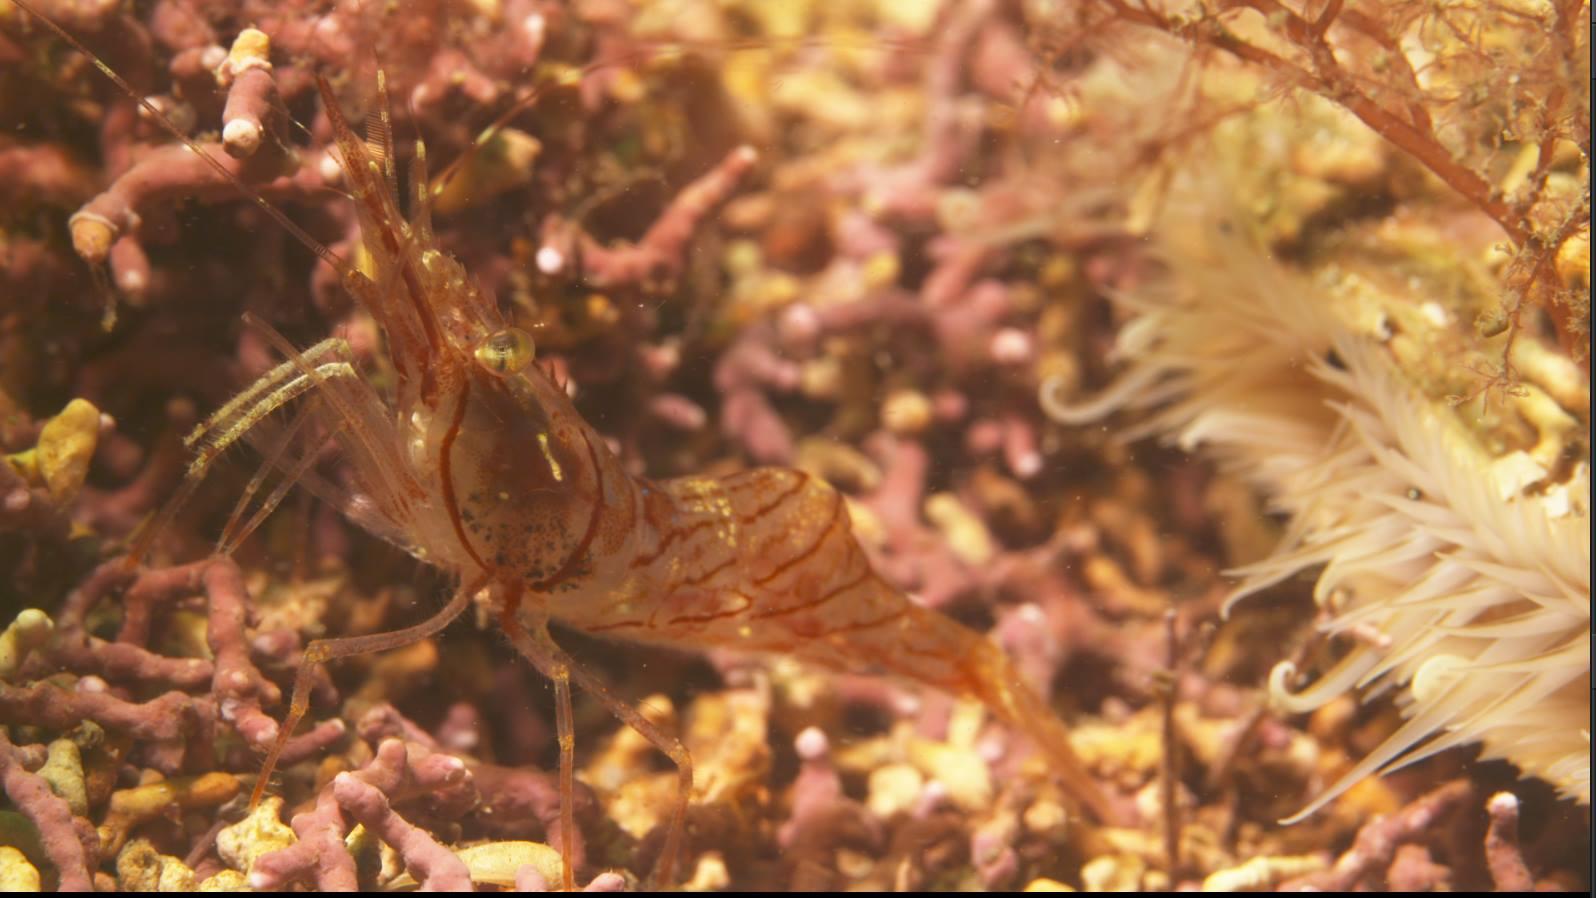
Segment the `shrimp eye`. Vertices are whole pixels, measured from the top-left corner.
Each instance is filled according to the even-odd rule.
[[[535,348],[531,336],[517,328],[509,328],[494,333],[479,344],[474,353],[476,359],[483,367],[496,374],[507,375],[518,372],[531,363],[535,355]]]

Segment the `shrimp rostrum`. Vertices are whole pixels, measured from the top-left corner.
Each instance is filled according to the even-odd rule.
[[[179,497],[194,488],[214,458],[278,410],[300,402],[293,428],[312,418],[338,442],[356,483],[339,502],[353,520],[450,575],[457,586],[445,607],[423,623],[392,633],[311,642],[304,651],[288,714],[255,788],[258,801],[283,746],[305,713],[314,666],[333,659],[408,645],[439,632],[475,602],[488,607],[513,645],[555,684],[565,858],[572,854],[573,739],[570,687],[573,680],[670,758],[679,770],[679,785],[655,877],[668,884],[680,846],[693,779],[691,759],[681,743],[610,692],[554,643],[550,621],[584,632],[687,649],[727,648],[792,656],[833,671],[890,675],[984,703],[1000,719],[1032,736],[1071,795],[1101,818],[1111,813],[1071,746],[1065,726],[993,642],[915,603],[876,573],[853,535],[843,495],[815,476],[785,468],[758,468],[723,478],[695,477],[653,481],[631,475],[536,360],[532,338],[511,324],[456,260],[437,247],[430,225],[428,182],[420,149],[410,177],[412,216],[402,215],[392,154],[374,155],[343,118],[325,81],[318,84],[334,129],[368,262],[361,271],[316,245],[385,334],[393,372],[392,385],[380,391],[364,379],[347,344],[333,338],[301,352],[271,335],[288,360],[218,411],[196,433],[197,455]],[[310,482],[314,451],[296,461],[274,451],[268,461],[286,474],[266,511],[293,482]]]

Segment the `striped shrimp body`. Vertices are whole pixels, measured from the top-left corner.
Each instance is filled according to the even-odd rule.
[[[875,572],[852,531],[846,501],[832,486],[799,470],[760,467],[721,479],[690,477],[660,482],[640,481],[623,485],[619,502],[605,506],[634,536],[634,553],[611,565],[612,575],[589,593],[554,594],[549,600],[549,612],[565,624],[590,633],[693,649],[719,647],[790,656],[836,672],[894,676],[958,696],[979,700],[1001,719],[1027,733],[1050,758],[1053,771],[1077,798],[1103,819],[1111,814],[1072,748],[1064,726],[1043,700],[1024,684],[1006,655],[991,641],[943,615],[919,606]]]
[[[410,536],[414,554],[455,571],[466,587],[436,619],[402,634],[407,639],[439,629],[485,585],[509,639],[556,685],[564,814],[570,814],[573,770],[569,682],[575,680],[677,763],[681,782],[656,877],[666,883],[679,847],[692,780],[691,761],[682,745],[615,696],[557,647],[546,627],[551,619],[585,632],[694,650],[721,647],[788,655],[837,671],[894,675],[953,694],[974,697],[1037,740],[1070,790],[1100,817],[1109,814],[1053,711],[1024,684],[998,646],[946,617],[918,606],[875,573],[851,529],[845,501],[837,490],[801,471],[764,467],[721,479],[689,477],[657,482],[631,476],[571,403],[564,389],[534,363],[530,337],[504,323],[445,254],[397,238],[426,232],[401,226],[371,163],[364,181],[354,174],[365,147],[340,128],[362,212],[369,253],[382,260],[378,277],[396,285],[398,297],[355,287],[387,330],[401,380],[398,427],[408,426],[407,478],[411,484],[438,484],[421,503],[408,502],[397,489],[382,490],[383,526]],[[340,642],[307,651],[307,663],[345,653]],[[371,650],[373,636],[346,641],[349,649]],[[375,474],[375,459],[360,467]]]
[[[421,624],[390,633],[314,641],[305,648],[285,720],[268,752],[252,800],[259,802],[282,749],[306,712],[315,666],[330,660],[405,646],[436,634],[477,601],[493,609],[506,636],[554,684],[560,751],[564,886],[573,886],[573,736],[570,686],[573,680],[677,763],[679,784],[655,881],[671,883],[693,779],[687,750],[566,655],[548,633],[551,619],[588,633],[690,649],[722,647],[792,656],[835,671],[890,675],[977,700],[1036,740],[1069,790],[1101,818],[1110,812],[1072,751],[1064,726],[991,641],[912,601],[874,572],[852,533],[845,500],[828,485],[799,471],[766,467],[721,479],[693,477],[658,482],[632,477],[536,360],[532,339],[509,323],[458,262],[435,245],[422,147],[410,174],[412,216],[403,216],[391,152],[374,155],[343,118],[327,81],[317,79],[360,227],[366,266],[358,269],[316,242],[173,126],[174,135],[327,262],[383,331],[393,377],[383,389],[367,381],[347,343],[335,337],[299,351],[267,328],[266,336],[288,359],[213,414],[189,438],[196,455],[164,519],[198,486],[215,459],[279,410],[295,406],[293,421],[265,463],[284,477],[243,528],[222,540],[226,552],[276,506],[289,486],[300,482],[340,507],[350,519],[450,575],[459,584],[446,606]],[[336,486],[314,476],[322,432],[338,442],[351,480]],[[740,166],[752,165],[752,150],[741,149]],[[377,145],[392,147],[385,126]],[[69,43],[83,45],[46,20]]]
[[[555,686],[561,761],[563,833],[574,834],[571,681],[585,689],[677,763],[680,785],[655,877],[668,883],[680,845],[692,782],[691,760],[682,744],[611,693],[556,645],[547,628],[551,619],[585,632],[694,650],[723,647],[792,656],[835,671],[894,675],[953,694],[973,697],[1036,740],[1069,790],[1101,818],[1111,814],[1071,747],[1063,723],[1021,679],[997,645],[941,615],[916,605],[874,572],[852,532],[845,501],[835,489],[801,471],[764,467],[722,479],[691,477],[656,482],[631,476],[535,358],[530,336],[505,324],[452,258],[431,246],[424,213],[414,222],[401,220],[379,166],[339,119],[339,137],[375,275],[347,275],[353,291],[384,327],[399,379],[394,414],[363,429],[350,414],[332,420],[371,498],[367,524],[458,577],[463,589],[433,620],[393,634],[314,643],[308,647],[280,747],[305,709],[311,665],[331,658],[403,645],[441,630],[485,588],[507,637]]]

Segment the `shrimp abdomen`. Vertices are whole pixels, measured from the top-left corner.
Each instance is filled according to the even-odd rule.
[[[1071,746],[1067,728],[994,642],[947,617],[917,604],[875,572],[853,533],[845,498],[822,480],[799,470],[763,467],[722,479],[690,478],[651,485],[657,494],[645,516],[654,526],[633,566],[641,572],[619,598],[605,601],[585,630],[696,649],[719,647],[790,656],[839,673],[892,676],[957,696],[979,700],[1003,721],[1034,739],[1067,789],[1102,820],[1112,813]]]

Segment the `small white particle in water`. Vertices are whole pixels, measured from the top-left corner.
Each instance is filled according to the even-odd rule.
[[[146,288],[147,280],[142,271],[136,270],[125,270],[119,274],[117,279],[119,287],[126,292],[133,293],[139,292]]]
[[[826,755],[829,750],[829,741],[823,731],[816,727],[811,726],[804,729],[795,739],[795,748],[800,758],[811,761],[820,759]]]
[[[1015,328],[1003,328],[993,335],[989,349],[992,359],[999,364],[1008,365],[1019,365],[1030,361],[1034,354],[1034,345],[1031,336]]]
[[[1015,461],[1013,473],[1021,479],[1029,479],[1041,471],[1043,464],[1043,460],[1040,454],[1033,452],[1021,454]]]
[[[322,179],[330,183],[334,183],[340,180],[342,173],[342,168],[337,158],[330,152],[322,155],[318,163],[318,172]]]
[[[563,255],[559,250],[552,246],[545,245],[538,250],[535,257],[535,262],[539,271],[547,275],[553,275],[559,273],[563,268],[565,260]]]

